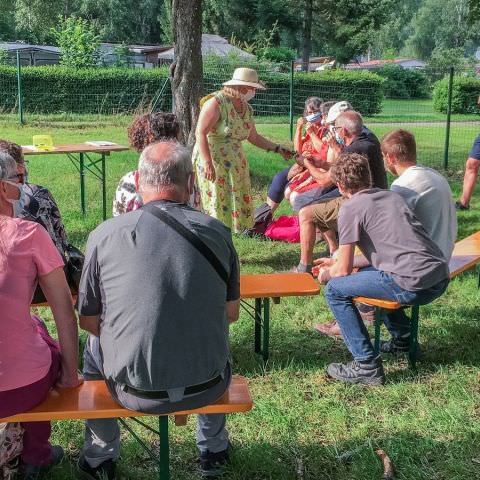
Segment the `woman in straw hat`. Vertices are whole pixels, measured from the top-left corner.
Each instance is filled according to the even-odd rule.
[[[242,146],[242,141],[247,140],[254,145],[267,151],[273,151],[280,154],[287,160],[292,156],[290,151],[268,140],[257,132],[254,124],[252,107],[248,103],[254,96],[257,90],[265,90],[264,85],[259,81],[257,71],[247,68],[236,68],[232,79],[224,83],[221,91],[207,97],[204,102],[201,110],[196,133],[196,143],[193,155],[193,160],[201,201],[201,206],[204,212],[218,219],[231,228],[234,233],[240,233],[253,225],[253,212],[249,168]]]

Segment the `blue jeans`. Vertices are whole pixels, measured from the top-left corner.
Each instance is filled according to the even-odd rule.
[[[268,197],[276,203],[281,203],[284,198],[284,191],[288,184],[288,175],[290,168],[288,167],[283,170],[275,175],[273,178],[268,191]]]
[[[371,267],[367,267],[356,273],[343,277],[332,278],[328,283],[325,289],[325,295],[328,303],[340,327],[346,346],[356,361],[370,361],[376,356],[368,332],[354,303],[354,298],[358,296],[396,301],[403,305],[423,305],[431,302],[442,295],[449,283],[448,279],[443,280],[430,288],[418,291],[408,291],[397,285],[389,274],[375,269]],[[384,323],[394,339],[408,340],[410,332],[410,320],[403,308],[388,312],[384,319]]]

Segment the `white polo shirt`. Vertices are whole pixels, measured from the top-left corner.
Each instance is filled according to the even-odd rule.
[[[407,204],[422,224],[431,238],[440,248],[448,262],[451,258],[457,234],[457,221],[455,208],[451,190],[447,181],[440,173],[433,169],[417,165],[409,168],[391,184],[391,190],[396,192],[402,196]]]

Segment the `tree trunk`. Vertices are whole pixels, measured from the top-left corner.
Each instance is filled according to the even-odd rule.
[[[311,35],[312,29],[313,7],[313,0],[305,0],[304,15],[303,35],[302,54],[302,71],[308,71],[311,51]]]
[[[202,0],[172,0],[172,21],[174,44],[175,63],[171,71],[174,111],[177,116],[180,125],[181,141],[191,146],[195,140],[195,130],[200,108],[199,103],[203,89],[203,66],[201,52],[202,14]]]

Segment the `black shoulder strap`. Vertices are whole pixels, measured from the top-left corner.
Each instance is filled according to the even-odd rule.
[[[226,285],[228,285],[228,274],[216,255],[207,244],[202,241],[199,236],[194,233],[177,220],[166,211],[151,204],[148,204],[142,207],[142,209],[156,217],[174,230],[200,252],[214,269]]]

